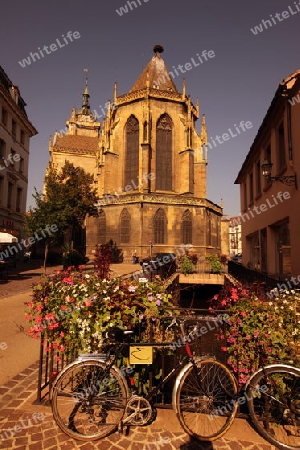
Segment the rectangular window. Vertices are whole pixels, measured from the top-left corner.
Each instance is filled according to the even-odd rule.
[[[8,182],[7,200],[7,208],[10,209],[12,208],[12,200],[13,188],[13,184],[10,182]]]
[[[281,123],[277,130],[277,173],[279,173],[286,169],[286,157],[285,140],[285,136],[283,123]]]
[[[21,156],[20,158],[19,165],[19,173],[22,174],[24,173],[24,160]]]
[[[271,148],[270,144],[266,147],[265,152],[265,160],[272,162],[271,157]],[[271,185],[271,181],[270,178],[264,177],[265,181],[264,187],[266,188],[270,186]]]
[[[256,166],[256,194],[257,196],[261,194],[261,166],[260,161],[257,161]]]
[[[0,139],[0,165],[6,157],[6,144],[4,140],[2,139]]]
[[[23,192],[22,188],[19,188],[18,186],[17,190],[16,205],[16,211],[19,212],[21,211],[22,197],[22,190]]]
[[[252,203],[254,199],[253,188],[253,173],[251,173],[249,177],[249,202]]]
[[[16,155],[16,151],[11,148],[11,152],[9,153],[11,153],[10,164],[13,165],[15,164],[15,161],[14,156]]]
[[[16,122],[12,119],[12,136],[16,138],[16,134],[17,126]]]
[[[247,184],[246,181],[243,185],[243,191],[244,189],[243,196],[244,210],[248,209],[247,208]]]
[[[3,106],[2,111],[2,121],[3,125],[7,126],[8,120],[8,113],[7,111]]]

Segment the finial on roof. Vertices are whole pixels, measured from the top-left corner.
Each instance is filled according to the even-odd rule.
[[[154,53],[162,53],[164,51],[164,47],[160,45],[155,45],[153,49]]]
[[[117,82],[115,82],[114,87],[114,104],[116,104],[118,92],[118,86]]]
[[[88,79],[86,76],[85,81],[85,88],[82,97],[82,114],[86,114],[86,115],[90,113],[89,97],[90,97],[89,93],[88,84]],[[84,72],[88,73],[88,69],[84,69]]]

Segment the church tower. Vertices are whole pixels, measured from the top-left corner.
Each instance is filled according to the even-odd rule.
[[[162,57],[163,47],[157,44],[154,48],[154,55],[128,93],[119,96],[115,85],[113,102],[108,104],[107,115],[102,125],[98,146],[96,163],[97,167],[96,181],[99,195],[99,217],[87,219],[87,254],[91,256],[96,244],[107,243],[111,238],[123,250],[124,260],[129,260],[134,250],[140,258],[148,256],[150,251],[156,252],[174,252],[183,245],[192,245],[194,250],[199,256],[203,256],[211,250],[218,252],[221,248],[221,228],[222,208],[206,199],[207,134],[206,130],[205,115],[201,117],[200,132],[197,131],[196,122],[200,117],[199,104],[194,105],[186,91],[185,81],[180,93],[173,81],[174,75],[167,68]],[[69,121],[69,129],[73,130],[71,117]],[[65,138],[75,137],[76,135],[67,135]],[[74,122],[77,117],[74,112]]]
[[[84,170],[92,175],[96,176],[96,160],[100,129],[100,125],[95,114],[91,110],[89,102],[90,97],[87,78],[82,96],[82,105],[81,109],[77,110],[73,107],[71,111],[71,116],[66,122],[66,129],[55,133],[53,137],[50,137],[49,142],[50,163],[55,167],[60,168],[64,166],[66,160],[73,163],[76,166],[82,167]]]

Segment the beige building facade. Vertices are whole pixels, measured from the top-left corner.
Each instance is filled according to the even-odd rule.
[[[221,230],[222,208],[206,198],[207,139],[205,116],[201,116],[200,131],[197,130],[197,121],[200,117],[199,104],[194,105],[186,91],[185,82],[180,93],[168,72],[161,54],[164,48],[157,45],[154,49],[154,55],[128,93],[119,95],[117,84],[114,89],[114,99],[108,105],[106,118],[100,126],[90,108],[88,98],[83,97],[83,104],[87,109],[80,127],[76,125],[80,118],[77,112],[73,110],[74,125],[71,129],[71,118],[67,123],[68,133],[63,136],[56,136],[50,144],[51,161],[59,166],[67,159],[93,173],[99,197],[99,218],[87,218],[87,232],[86,251],[89,256],[94,252],[95,245],[106,243],[111,239],[122,249],[125,260],[129,260],[134,252],[141,258],[159,252],[182,252],[184,247],[190,245],[199,256],[204,256],[208,252],[221,253]],[[90,143],[86,153],[82,152],[83,131],[88,117],[94,128],[86,131]],[[75,143],[71,149],[70,138]]]
[[[300,275],[300,243],[299,234],[300,212],[300,195],[297,178],[300,172],[300,154],[299,150],[300,142],[300,70],[289,76],[280,84],[235,182],[240,185],[242,234],[243,264],[249,267],[263,272],[280,279]]]
[[[229,252],[231,256],[234,256],[242,253],[242,228],[240,215],[235,217],[231,217],[229,220]]]
[[[25,108],[26,104],[20,94],[18,87],[13,83],[0,65],[0,232],[6,232],[11,234],[18,238],[23,238],[24,219],[24,215],[26,211],[26,204],[28,180],[29,150],[29,146],[30,138],[38,133],[37,131],[29,120]]]

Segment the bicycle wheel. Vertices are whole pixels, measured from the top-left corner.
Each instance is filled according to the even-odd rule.
[[[288,450],[286,449],[295,450],[300,448],[300,369],[291,366],[278,364],[263,367],[251,377],[246,392],[247,403],[250,415],[254,426],[260,435],[266,439],[267,441],[281,449]]]
[[[175,411],[182,427],[188,434],[200,440],[212,441],[223,435],[230,427],[236,414],[238,405],[237,398],[237,384],[235,379],[231,372],[222,364],[214,360],[200,360],[187,366],[179,375],[174,386],[173,397]]]
[[[52,390],[52,408],[54,419],[63,432],[73,438],[86,441],[89,440],[96,440],[105,437],[115,430],[123,417],[128,396],[128,389],[126,381],[118,370],[112,367],[109,371],[102,362],[95,360],[76,362],[65,368],[55,381]]]

